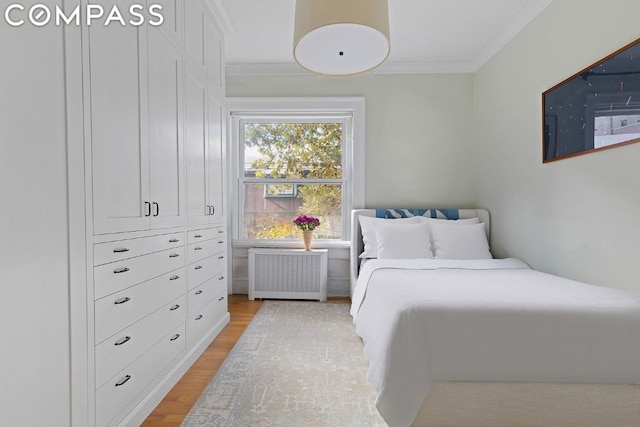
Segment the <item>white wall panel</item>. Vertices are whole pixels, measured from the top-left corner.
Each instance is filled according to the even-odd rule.
[[[16,28],[1,22],[0,27],[0,49],[3,58],[0,70],[0,222],[3,243],[0,248],[0,268],[2,275],[0,298],[3,302],[0,319],[2,325],[0,359],[0,411],[3,426],[40,426],[65,427],[70,425],[68,249],[65,108],[63,32],[61,27],[49,26],[39,28],[29,25]]]

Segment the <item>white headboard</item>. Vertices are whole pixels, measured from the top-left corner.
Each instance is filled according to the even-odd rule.
[[[386,211],[384,217],[398,217],[423,215],[436,218],[449,219],[461,219],[477,217],[485,224],[488,238],[490,242],[490,219],[489,212],[485,209],[406,209],[387,208],[383,209],[358,209],[352,210],[351,217],[351,235],[350,264],[351,292],[352,294],[358,274],[359,262],[360,262],[359,255],[364,251],[364,246],[358,216],[363,216],[376,217],[378,212]]]

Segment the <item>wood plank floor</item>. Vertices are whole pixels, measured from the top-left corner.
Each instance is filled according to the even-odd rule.
[[[173,427],[179,427],[193,405],[214,376],[219,368],[259,309],[263,302],[258,300],[254,301],[249,300],[247,295],[230,295],[228,300],[229,304],[230,321],[200,357],[148,417],[142,426]],[[331,302],[350,303],[350,298],[330,298]]]
[[[262,301],[250,301],[246,295],[230,295],[228,300],[231,319],[230,321],[200,357],[148,417],[142,425],[146,426],[173,427],[179,427],[191,408],[213,377],[262,304]]]

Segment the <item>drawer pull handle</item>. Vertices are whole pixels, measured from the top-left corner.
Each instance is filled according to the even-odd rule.
[[[121,268],[114,270],[114,274],[118,274],[128,272],[129,270],[129,268],[123,267],[125,268]]]
[[[217,279],[220,280],[224,280],[224,276],[221,276]]]
[[[126,375],[121,381],[115,384],[116,387],[122,386],[123,385],[131,379],[131,377],[130,375]]]
[[[195,295],[199,295],[203,293],[203,290],[199,290],[195,292]]]
[[[174,341],[178,339],[180,336],[180,334],[175,334],[174,336],[170,338],[170,341]]]
[[[195,247],[194,250],[197,251],[202,250],[202,247]]]
[[[196,320],[201,320],[203,317],[203,315],[200,315],[196,316],[195,320],[198,321]]]
[[[194,238],[201,238],[204,236],[197,234],[199,235],[195,235]]]
[[[203,268],[203,266],[201,265],[199,265],[193,268],[196,270],[198,270]]]
[[[170,243],[175,243],[179,242],[179,239],[173,238],[174,239],[170,239],[169,242]]]
[[[170,258],[174,258],[179,257],[179,254],[174,253],[169,255]]]
[[[225,241],[221,240],[217,242],[220,244],[223,244],[224,242]]]
[[[127,248],[117,248],[112,251],[115,253],[124,253],[129,251],[129,249]]]
[[[115,301],[114,304],[118,305],[123,304],[131,300],[129,297],[123,297],[125,298],[121,298]]]
[[[171,279],[168,280],[174,281],[172,280],[176,280],[180,278],[180,276],[176,275],[175,275],[169,278]]]
[[[222,234],[225,232],[222,230],[218,230],[218,234]]]
[[[171,310],[169,311],[174,311],[178,309],[179,307],[180,309],[180,305],[177,304],[175,305],[169,309]]]
[[[132,338],[129,336],[127,336],[122,339],[114,344],[115,346],[119,346],[124,344],[130,340]]]
[[[219,297],[218,301],[220,301],[224,300],[225,297]]]
[[[218,259],[224,259],[224,256],[219,256]]]

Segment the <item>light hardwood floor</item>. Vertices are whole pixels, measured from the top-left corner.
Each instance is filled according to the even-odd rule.
[[[230,295],[228,300],[231,320],[205,351],[144,422],[142,426],[178,427],[184,419],[191,408],[213,377],[262,304],[262,301],[250,301],[246,295]]]

